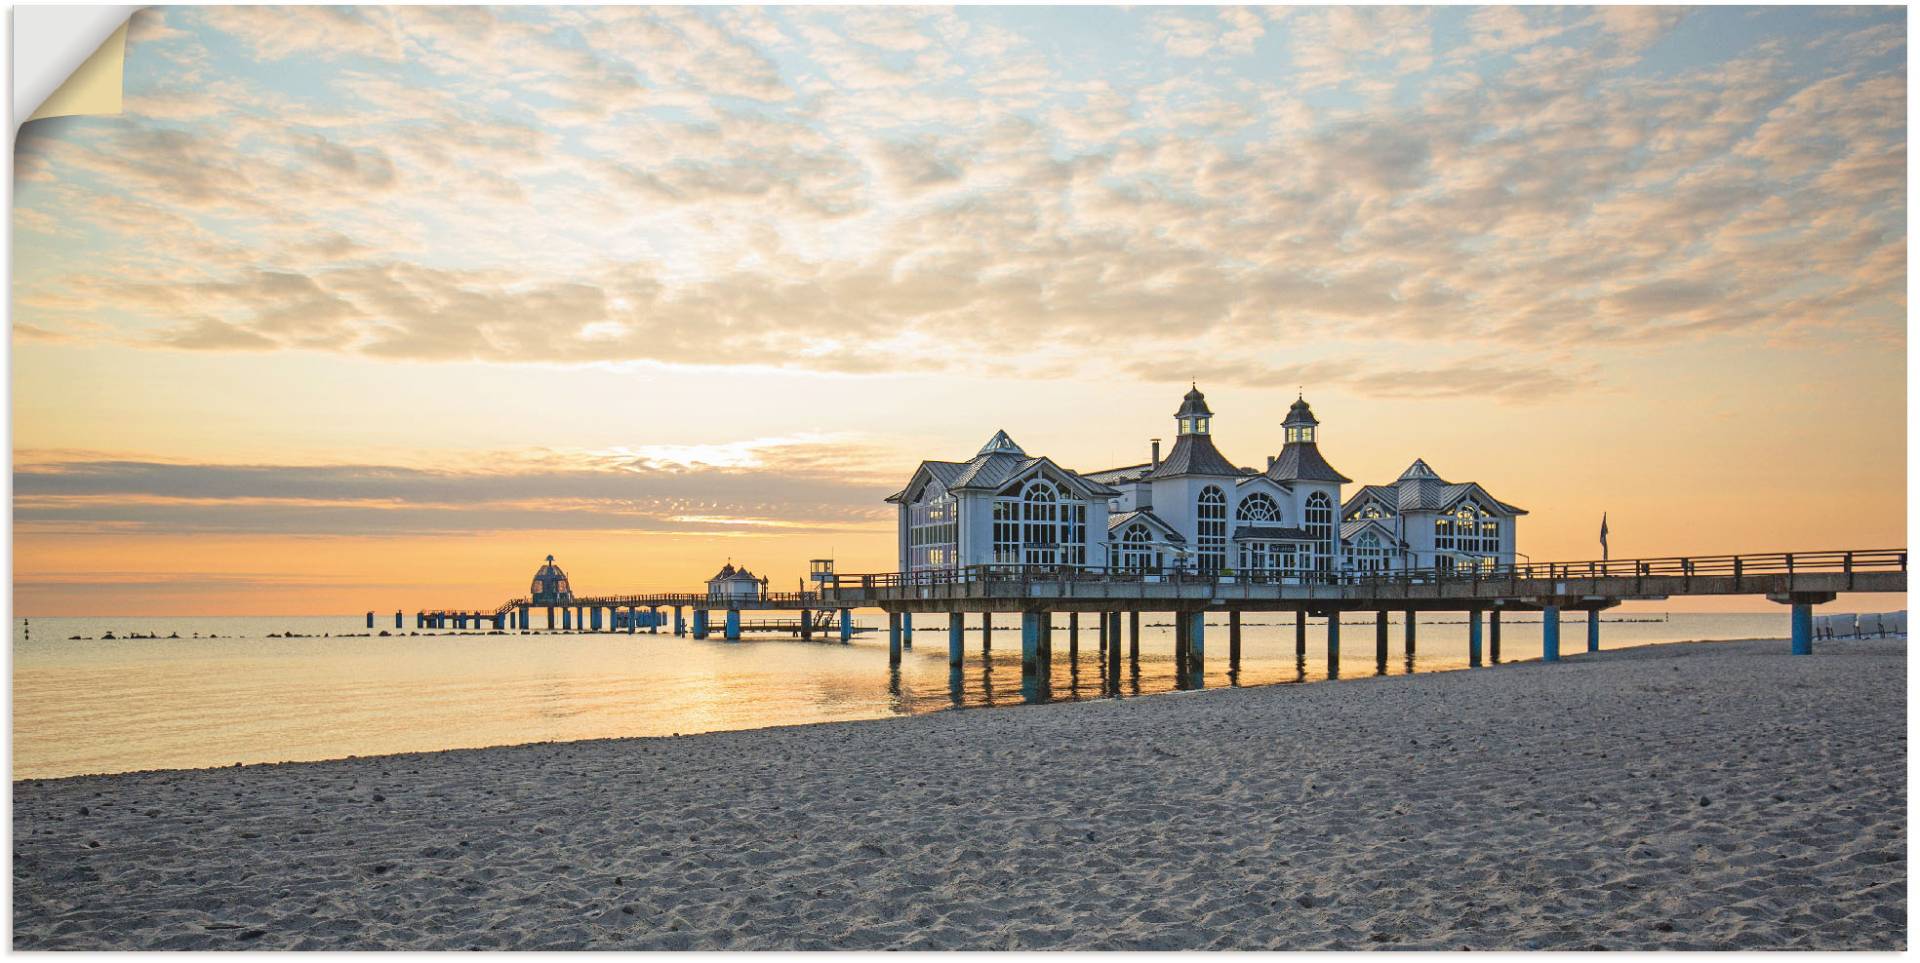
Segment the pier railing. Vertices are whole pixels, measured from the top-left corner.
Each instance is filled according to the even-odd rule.
[[[1484,565],[1465,564],[1449,568],[1329,571],[1281,569],[1200,571],[1192,567],[1118,567],[1046,565],[977,565],[951,569],[859,574],[836,574],[829,584],[834,592],[864,592],[879,589],[999,583],[1124,582],[1188,584],[1262,584],[1352,586],[1421,585],[1482,582],[1559,581],[1576,578],[1733,577],[1810,574],[1906,573],[1907,554],[1904,549],[1764,553]]]

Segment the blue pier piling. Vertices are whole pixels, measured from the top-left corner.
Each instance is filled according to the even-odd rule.
[[[1600,651],[1600,613],[1598,609],[1590,609],[1587,614],[1587,652],[1596,653]]]
[[[371,630],[374,626],[375,620],[375,613],[370,610],[366,614],[366,627]]]
[[[661,620],[658,608],[649,608],[649,617],[648,634],[657,634]]]
[[[602,610],[600,606],[590,606],[589,622],[591,630],[597,632],[602,629]]]
[[[901,613],[891,612],[888,615],[889,664],[896,666],[901,663],[903,629]]]
[[[1482,614],[1479,609],[1468,610],[1469,642],[1469,666],[1476,668],[1482,666]]]
[[[1190,688],[1201,688],[1204,684],[1204,648],[1206,621],[1206,612],[1200,611],[1186,614],[1182,616],[1190,619],[1187,650],[1188,664],[1185,669],[1188,674]]]
[[[1560,657],[1560,610],[1558,606],[1547,606],[1542,611],[1543,627],[1542,659],[1549,662],[1558,661]]]
[[[403,613],[397,610],[394,614],[394,628],[397,630],[403,628]]]
[[[678,637],[685,637],[687,628],[683,611],[682,606],[673,606],[673,634]]]
[[[913,620],[912,613],[901,613],[901,635],[903,648],[911,649],[913,645]]]
[[[1339,674],[1340,652],[1340,613],[1336,611],[1330,614],[1327,620],[1327,672],[1329,678],[1338,678]]]
[[[546,614],[547,630],[552,631],[555,627],[555,609],[550,606],[546,608]]]
[[[840,608],[839,613],[839,629],[840,639],[843,644],[850,643],[853,632],[851,610],[847,608]]]
[[[703,640],[707,638],[708,632],[709,613],[703,609],[694,609],[692,616],[692,637],[697,640]]]
[[[1416,655],[1416,628],[1417,622],[1415,610],[1408,610],[1403,613],[1404,621],[1404,639],[1405,657],[1411,661]]]
[[[1039,674],[1040,652],[1041,620],[1046,617],[1044,613],[1028,611],[1022,613],[1022,667],[1023,677],[1033,677]]]
[[[741,626],[740,611],[736,609],[728,609],[725,618],[725,640],[738,642],[741,637]]]
[[[573,609],[564,607],[561,611],[561,627],[563,631],[572,629],[573,625]]]
[[[1796,602],[1791,604],[1790,618],[1791,622],[1791,655],[1811,655],[1813,650],[1812,627],[1812,604]]]
[[[1489,613],[1488,624],[1488,654],[1492,664],[1499,664],[1501,660],[1501,610],[1496,608]]]
[[[964,621],[961,613],[956,612],[949,615],[948,632],[949,663],[952,668],[958,669],[963,665],[964,653]]]

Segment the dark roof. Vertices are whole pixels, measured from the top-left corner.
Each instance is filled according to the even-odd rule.
[[[1277,526],[1240,526],[1231,537],[1236,541],[1254,539],[1269,540],[1310,541],[1314,538],[1306,529],[1297,527]]]
[[[1398,481],[1404,481],[1412,479],[1433,479],[1438,480],[1439,476],[1421,459],[1417,459],[1399,476]]]
[[[1203,394],[1194,386],[1183,398],[1183,402],[1176,414],[1176,418],[1199,417],[1210,417],[1212,413],[1206,404]]]
[[[1352,481],[1334,469],[1319,452],[1316,442],[1296,442],[1287,444],[1265,474],[1270,478],[1277,481],[1301,480],[1337,483],[1346,483]]]
[[[1219,453],[1210,436],[1205,434],[1186,434],[1179,437],[1169,453],[1148,477],[1155,479],[1176,477],[1184,475],[1205,475],[1238,476],[1243,472]]]
[[[1150,462],[1137,465],[1103,470],[1083,474],[1082,477],[1103,484],[1112,485],[1137,481],[1150,473],[1154,467]]]
[[[998,430],[994,436],[979,450],[978,454],[983,455],[993,452],[1002,452],[1024,456],[1025,453],[1004,430]]]
[[[1389,545],[1398,547],[1403,544],[1401,539],[1387,526],[1382,521],[1373,519],[1359,520],[1342,522],[1341,537],[1343,542],[1351,541],[1361,532],[1370,527],[1378,530]]]
[[[1044,462],[1068,478],[1075,480],[1093,496],[1112,497],[1121,493],[1101,482],[1078,474],[1060,466],[1043,457],[1028,457],[1015,446],[1012,450],[997,447],[991,441],[982,453],[965,463],[927,461],[920,465],[949,490],[996,490],[1033,467]],[[910,480],[908,487],[887,497],[888,502],[903,502],[914,483]],[[1003,432],[996,435],[996,441],[1004,437]]]
[[[1116,531],[1126,524],[1138,520],[1159,528],[1167,541],[1174,544],[1184,544],[1184,537],[1170,525],[1147,509],[1141,509],[1109,515],[1109,532]]]
[[[1377,499],[1396,511],[1443,511],[1474,492],[1489,507],[1514,515],[1528,514],[1525,510],[1497,499],[1476,483],[1449,483],[1439,476],[1422,460],[1417,459],[1392,485],[1365,485],[1344,502],[1343,511],[1350,510],[1368,498]]]
[[[1305,402],[1303,397],[1297,397],[1296,401],[1291,405],[1283,426],[1317,425],[1318,421],[1313,415],[1309,405]]]

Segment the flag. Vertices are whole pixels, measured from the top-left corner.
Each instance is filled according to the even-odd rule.
[[[1603,551],[1603,560],[1609,559],[1608,536],[1609,532],[1606,513],[1603,512],[1603,517],[1602,524],[1600,528],[1599,538]]]

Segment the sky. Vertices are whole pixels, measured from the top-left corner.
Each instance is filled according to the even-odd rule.
[[[1523,508],[1518,549],[1534,561],[1594,559],[1604,511],[1614,558],[1905,545],[1906,13],[1889,7],[168,8],[139,12],[128,31],[124,114],[28,123],[16,141],[13,318],[15,604],[18,614],[295,614],[492,605],[518,594],[551,552],[583,593],[691,590],[729,559],[793,588],[817,556],[850,573],[896,568],[890,495],[923,459],[964,460],[1000,428],[1030,451],[1084,472],[1144,461],[1192,381],[1208,394],[1218,446],[1241,465],[1264,465],[1297,392],[1313,403],[1328,460],[1359,483],[1388,483],[1416,458]]]

